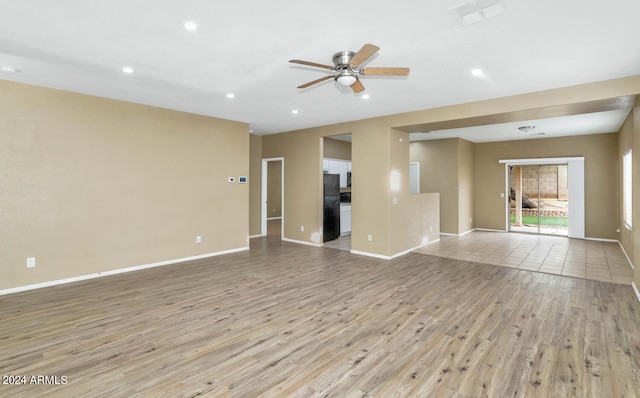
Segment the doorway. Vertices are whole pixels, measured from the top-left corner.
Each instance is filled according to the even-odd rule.
[[[284,235],[284,158],[268,158],[262,160],[261,218],[261,236],[279,236],[281,240]]]
[[[567,158],[549,158],[501,160],[498,162],[505,165],[505,184],[506,194],[501,194],[505,198],[506,230],[512,232],[519,232],[567,236],[571,238],[585,239],[585,189],[584,157],[569,157]]]
[[[322,176],[323,185],[322,194],[322,205],[323,247],[351,251],[352,207],[351,183],[352,179],[352,164],[351,157],[352,137],[350,133],[338,135],[321,137],[321,143],[323,163]]]
[[[568,164],[537,164],[535,165],[515,165],[509,167],[509,200],[510,198],[509,223],[510,231],[549,235],[568,236],[569,223],[568,188]]]

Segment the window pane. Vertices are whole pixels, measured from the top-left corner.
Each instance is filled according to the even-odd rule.
[[[624,223],[627,227],[627,228],[631,229],[632,225],[632,154],[630,150],[623,155],[623,211]]]

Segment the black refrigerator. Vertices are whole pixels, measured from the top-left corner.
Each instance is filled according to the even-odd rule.
[[[337,239],[340,234],[340,189],[339,185],[340,181],[338,174],[324,174],[324,206],[323,229],[323,241],[327,241]]]

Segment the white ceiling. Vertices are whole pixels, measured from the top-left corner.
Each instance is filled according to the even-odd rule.
[[[334,0],[312,3],[296,0],[238,0],[225,2],[206,0],[121,0],[99,1],[73,0],[0,0],[0,65],[18,69],[18,73],[0,73],[0,78],[245,122],[255,134],[267,134],[467,102],[629,76],[640,75],[640,53],[638,49],[640,0],[504,0],[507,13],[463,28],[449,10],[465,1],[443,0],[407,0],[395,3],[381,0],[353,3]],[[357,50],[366,42],[382,48],[365,66],[411,67],[409,77],[362,77],[369,100],[329,81],[300,91],[296,86],[327,75],[326,70],[288,63],[291,58],[331,65],[332,54],[344,50]],[[189,19],[198,23],[196,32],[186,31],[182,25]],[[619,127],[623,111],[603,114],[614,117]],[[537,130],[551,134],[554,130],[537,122]],[[478,78],[470,72],[477,67],[485,73]],[[134,68],[132,75],[121,73],[124,66]]]

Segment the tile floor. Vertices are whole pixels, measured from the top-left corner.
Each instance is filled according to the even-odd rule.
[[[460,237],[442,235],[440,241],[414,251],[419,253],[515,268],[532,271],[623,284],[631,284],[633,277],[633,270],[618,243],[575,239],[570,239],[565,237],[510,233],[475,231]]]
[[[350,251],[351,249],[351,236],[349,235],[345,235],[347,236],[342,236],[337,239],[325,242],[323,244],[324,247],[332,248],[341,250]]]

